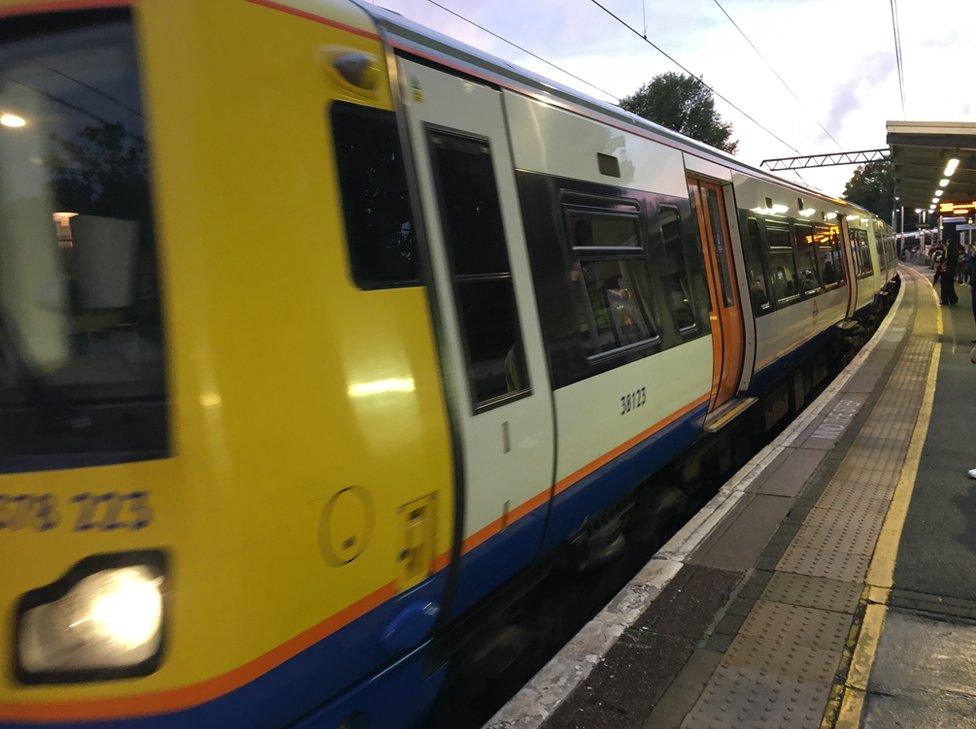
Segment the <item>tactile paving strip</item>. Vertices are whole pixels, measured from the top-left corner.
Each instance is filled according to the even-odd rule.
[[[777,571],[791,572],[818,577],[828,577],[844,581],[861,581],[866,574],[869,564],[869,557],[841,552],[827,551],[792,545],[786,551],[776,567]]]
[[[870,555],[884,519],[887,504],[880,499],[860,501],[861,508],[848,510],[816,507],[810,510],[805,521],[794,539],[794,544],[801,546],[833,551],[844,551],[856,554]]]
[[[821,715],[829,694],[830,685],[791,680],[776,676],[762,675],[759,671],[720,665],[698,702],[682,723],[682,729],[812,729],[820,727]]]
[[[705,727],[819,727],[858,602],[864,577],[901,470],[922,397],[922,388],[934,344],[934,326],[917,315],[894,370],[826,489],[809,510],[795,509],[783,523],[800,525],[700,698],[681,726],[685,729]],[[894,349],[886,357],[872,356],[869,363],[879,375]],[[912,280],[906,295],[921,296]],[[898,316],[908,320],[908,306]]]
[[[852,615],[856,612],[862,584],[857,583],[785,572],[774,572],[762,594],[762,600],[771,601],[844,613]]]
[[[868,424],[863,427],[861,433],[870,436],[884,436],[900,442],[904,444],[906,451],[914,427],[914,423],[908,422],[888,422],[890,423]]]
[[[870,557],[873,552],[877,537],[881,528],[880,519],[875,523],[857,523],[854,528],[844,528],[844,524],[833,524],[826,522],[819,525],[804,524],[794,538],[793,543],[798,546],[823,551],[834,551]],[[830,511],[829,513],[844,513]]]
[[[833,501],[835,491],[827,497],[821,496],[816,506],[809,511],[804,522],[804,527],[811,529],[832,529],[847,532],[861,530],[869,530],[880,526],[887,510],[884,505],[877,503],[883,499],[865,499],[861,504],[861,509],[848,511],[835,507]]]
[[[851,619],[848,614],[763,600],[759,600],[738,632],[747,637],[774,641],[781,644],[791,643],[812,646],[839,653],[843,648],[849,630]]]
[[[722,665],[758,670],[761,675],[769,675],[788,678],[799,681],[830,684],[834,677],[840,657],[840,651],[832,651],[814,646],[801,644],[790,641],[783,643],[772,640],[757,639],[739,633],[732,642],[723,658]]]
[[[886,514],[894,488],[887,485],[867,486],[863,484],[833,479],[821,495],[816,508],[829,511],[848,512],[870,512]]]

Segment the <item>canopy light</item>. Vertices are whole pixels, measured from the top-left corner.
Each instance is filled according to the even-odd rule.
[[[934,204],[938,202],[938,197],[933,197],[931,201]]]
[[[948,178],[944,178],[939,181],[939,186],[943,188],[944,188],[949,184],[949,180]]]
[[[936,197],[940,197],[944,194],[944,190],[940,189],[939,189],[935,191],[934,194]]]
[[[946,178],[951,177],[956,170],[960,162],[960,160],[956,158],[951,158],[948,162],[944,170],[944,175]]]

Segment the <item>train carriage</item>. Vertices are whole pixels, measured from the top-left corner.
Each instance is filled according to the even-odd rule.
[[[0,621],[0,726],[209,726],[396,727],[423,722],[473,624],[530,570],[570,550],[578,567],[596,563],[625,549],[624,526],[645,516],[638,506],[654,473],[743,418],[771,431],[826,379],[824,359],[843,332],[837,325],[868,315],[895,273],[888,228],[864,210],[781,180],[694,141],[513,67],[372,6],[337,0],[59,0],[0,0]]]

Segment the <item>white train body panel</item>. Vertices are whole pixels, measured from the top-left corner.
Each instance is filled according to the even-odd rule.
[[[559,445],[557,451],[557,484],[611,450],[629,441],[676,412],[707,397],[711,384],[713,357],[711,336],[702,337],[685,344],[559,389],[555,393]],[[626,413],[621,412],[621,396],[638,390],[646,387],[646,404]]]
[[[505,102],[512,138],[512,146],[516,168],[579,180],[607,184],[608,178],[599,174],[594,162],[596,152],[611,155],[620,159],[620,177],[613,183],[629,188],[687,198],[687,185],[681,152],[670,147],[510,92],[504,92]]]

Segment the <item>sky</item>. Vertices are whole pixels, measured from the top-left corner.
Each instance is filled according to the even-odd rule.
[[[787,143],[782,143],[718,98],[715,105],[724,120],[732,122],[740,159],[755,165],[767,158],[885,147],[885,120],[933,120],[976,121],[976,83],[970,71],[976,66],[976,0],[896,0],[901,31],[905,108],[902,112],[896,68],[890,0],[718,0],[794,93],[787,90],[712,0],[601,0],[602,4],[640,31],[646,26],[647,37]],[[620,98],[632,93],[657,74],[678,69],[667,59],[588,0],[436,0],[445,6]],[[466,43],[600,99],[617,101],[451,15],[428,0],[376,0],[377,4]],[[802,170],[801,182],[832,195],[841,194],[854,166]],[[826,135],[818,123],[827,128],[840,146]]]

